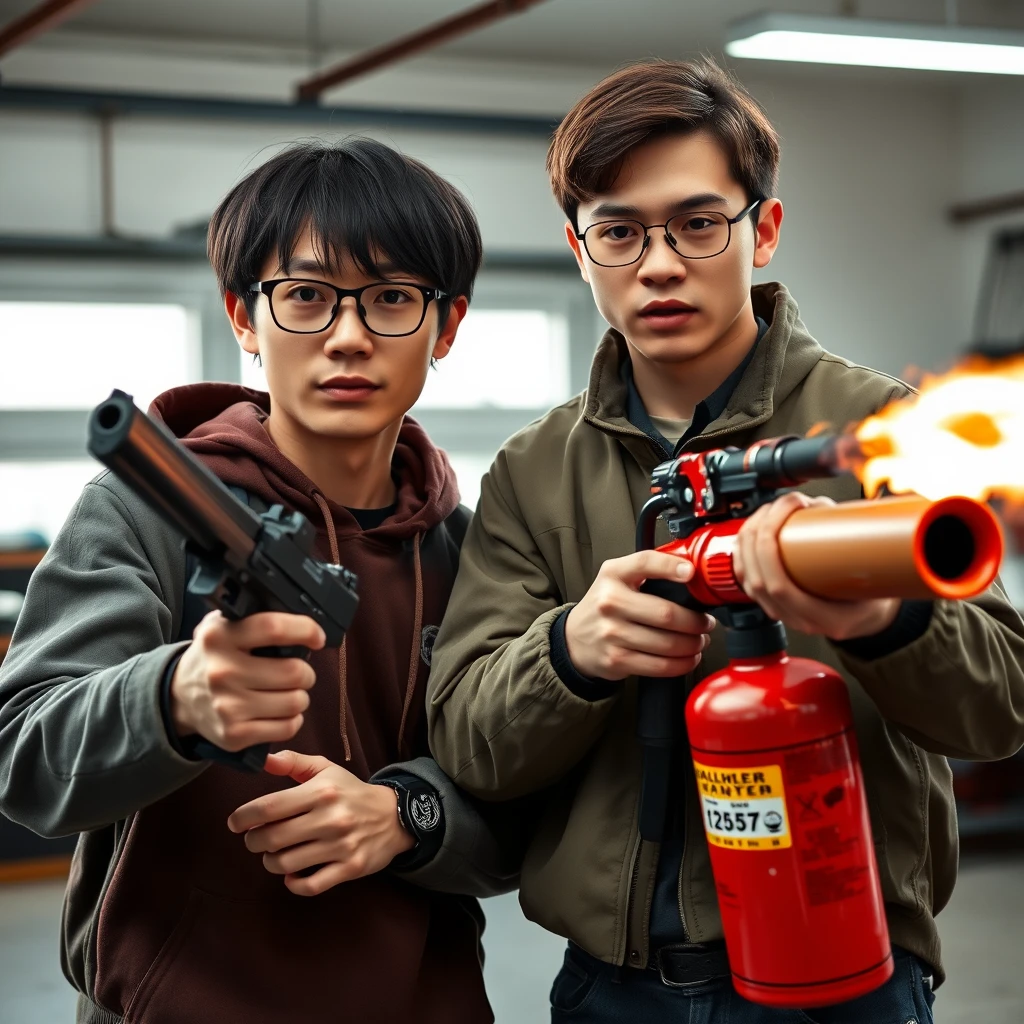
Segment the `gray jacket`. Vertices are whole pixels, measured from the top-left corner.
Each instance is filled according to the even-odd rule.
[[[182,758],[169,740],[161,712],[160,685],[168,665],[185,644],[178,641],[185,585],[185,554],[182,540],[114,475],[105,472],[88,485],[31,580],[9,653],[0,670],[0,812],[41,835],[55,837],[80,833],[62,918],[62,963],[67,977],[91,1002],[95,996],[98,927],[111,884],[119,872],[140,811],[172,798],[208,770],[229,771]],[[516,887],[516,867],[503,861],[497,841],[472,804],[430,758],[422,757],[377,773],[405,770],[431,782],[441,793],[447,825],[442,849],[430,862],[403,876],[416,885],[446,893],[485,897]],[[97,1010],[94,1019],[114,1019]]]

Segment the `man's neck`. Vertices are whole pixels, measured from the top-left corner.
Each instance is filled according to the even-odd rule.
[[[671,363],[655,362],[646,358],[634,346],[629,345],[634,381],[638,393],[649,416],[678,420],[692,420],[696,405],[713,393],[743,361],[758,338],[758,325],[749,302],[741,314],[727,332],[705,351],[691,359]]]
[[[272,412],[265,422],[265,427],[282,454],[306,475],[326,498],[344,507],[362,509],[385,508],[396,500],[396,489],[391,474],[391,464],[401,425],[400,421],[391,425],[378,435],[357,439],[338,439],[310,434],[289,418]]]

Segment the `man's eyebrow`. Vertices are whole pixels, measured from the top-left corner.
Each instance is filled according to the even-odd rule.
[[[729,199],[717,193],[707,192],[688,197],[674,204],[671,209],[678,212],[727,204]],[[641,219],[642,212],[638,207],[606,202],[598,205],[591,213],[591,217],[595,219],[617,218],[619,217]]]
[[[290,260],[280,268],[286,274],[294,274],[299,273],[312,274],[321,277],[327,275],[328,271],[322,264],[315,260],[299,259],[294,260]]]
[[[312,274],[318,277],[328,277],[331,273],[328,268],[316,260],[302,259],[297,259],[288,262],[281,270],[286,274]],[[377,272],[384,278],[400,276],[405,272],[392,263],[382,263],[377,265]]]

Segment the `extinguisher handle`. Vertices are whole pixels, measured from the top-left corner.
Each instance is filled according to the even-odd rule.
[[[648,579],[641,585],[640,591],[668,600],[674,603],[693,610],[705,611],[709,610],[706,605],[696,599],[685,584],[663,579]]]
[[[636,734],[643,753],[643,769],[639,813],[639,829],[642,839],[661,843],[665,835],[671,790],[673,745],[680,716],[677,695],[683,681],[677,678],[642,678],[639,682]],[[684,584],[658,579],[646,580],[639,590],[693,609],[702,609],[703,605],[696,601]]]

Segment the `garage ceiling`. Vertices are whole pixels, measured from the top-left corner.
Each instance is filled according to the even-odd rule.
[[[441,54],[574,65],[603,64],[651,56],[676,57],[698,50],[720,51],[729,22],[765,10],[836,15],[857,10],[862,16],[917,21],[942,21],[946,18],[947,0],[712,0],[550,0],[542,5],[466,36],[436,51]],[[355,51],[383,44],[476,4],[476,0],[191,0],[100,0],[70,18],[61,31],[90,32],[201,43],[254,43],[290,49],[309,45],[311,24],[316,24],[317,49]],[[960,22],[993,27],[1024,28],[1024,4],[1016,0],[957,0]],[[0,0],[0,26],[36,7],[41,0]]]

